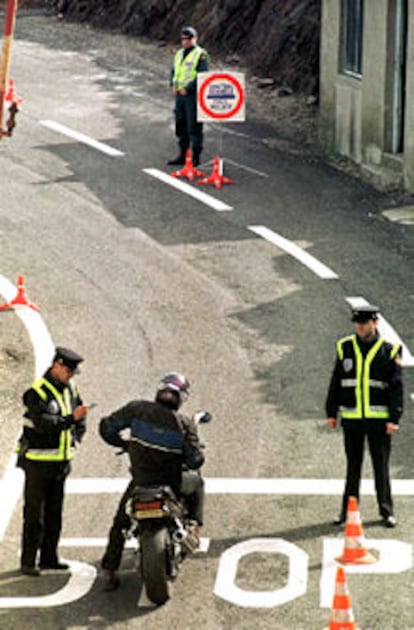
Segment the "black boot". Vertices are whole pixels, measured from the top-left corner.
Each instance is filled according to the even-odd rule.
[[[201,149],[194,149],[193,151],[192,162],[195,167],[199,165],[200,163],[200,161]]]
[[[184,149],[180,149],[180,153],[179,154],[176,158],[172,159],[167,162],[168,165],[184,165],[185,163],[186,156],[186,152]]]

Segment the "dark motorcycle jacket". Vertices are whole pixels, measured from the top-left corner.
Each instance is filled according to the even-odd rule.
[[[129,452],[133,478],[138,485],[170,485],[178,497],[180,491],[183,465],[191,469],[197,469],[202,466],[204,459],[199,439],[196,425],[193,419],[170,409],[162,403],[141,400],[130,402],[108,416],[101,419],[99,427],[100,435],[106,442]],[[129,429],[129,440],[124,439],[121,434],[125,429]]]

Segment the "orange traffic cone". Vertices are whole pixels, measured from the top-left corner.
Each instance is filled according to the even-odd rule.
[[[23,276],[18,276],[17,287],[17,293],[16,297],[9,302],[0,306],[0,310],[6,310],[11,309],[17,306],[26,306],[34,310],[39,311],[38,307],[29,300],[26,293],[24,285],[24,281]]]
[[[222,163],[219,157],[215,157],[213,163],[213,170],[210,176],[198,181],[197,184],[200,185],[212,183],[217,189],[221,188],[222,184],[230,184],[234,181],[222,175]]]
[[[333,601],[331,617],[329,627],[324,630],[360,630],[355,623],[351,602],[346,580],[345,572],[342,567],[337,567],[335,590]]]
[[[347,518],[345,529],[345,543],[342,556],[335,559],[342,564],[368,564],[375,563],[376,559],[373,555],[369,553],[365,547],[365,540],[359,513],[357,499],[354,497],[349,497],[348,501]]]
[[[11,77],[9,80],[9,87],[7,92],[4,98],[5,102],[9,104],[10,105],[20,105],[23,101],[24,100],[19,97],[18,97],[14,89],[14,81]]]
[[[197,177],[203,177],[204,173],[193,166],[191,152],[188,148],[186,155],[185,164],[183,168],[171,174],[172,177],[186,177],[189,181],[193,181]]]

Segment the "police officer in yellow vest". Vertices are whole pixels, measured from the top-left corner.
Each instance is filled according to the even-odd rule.
[[[197,32],[192,26],[186,26],[181,29],[181,40],[182,46],[175,55],[171,76],[172,91],[175,96],[175,124],[179,147],[179,153],[176,158],[169,160],[168,164],[175,165],[181,165],[185,163],[186,152],[191,146],[193,166],[197,166],[200,162],[200,157],[203,146],[203,124],[197,121],[197,73],[208,70],[208,54],[204,49],[197,45]]]
[[[63,347],[57,347],[52,365],[23,395],[24,411],[23,432],[18,445],[18,466],[22,467],[25,473],[21,567],[22,573],[32,576],[40,576],[40,569],[67,570],[69,565],[58,561],[57,548],[61,530],[64,489],[65,480],[70,470],[70,461],[73,457],[75,447],[81,440],[85,432],[88,407],[83,404],[72,378],[83,358],[73,351]],[[36,563],[38,550],[40,550],[39,568]]]
[[[341,511],[334,523],[339,525],[345,522],[348,499],[351,495],[358,499],[364,450],[364,442],[366,436],[373,467],[377,500],[380,515],[386,527],[396,527],[390,486],[389,461],[391,450],[391,436],[399,429],[399,421],[403,411],[403,388],[401,362],[402,349],[400,344],[393,345],[380,337],[377,328],[379,308],[373,305],[368,305],[353,310],[352,315],[356,334],[340,339],[337,343],[337,357],[331,380],[326,403],[327,421],[328,426],[334,429],[337,425],[337,416],[341,418],[347,464],[346,480]]]

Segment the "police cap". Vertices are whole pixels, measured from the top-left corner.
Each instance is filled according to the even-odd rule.
[[[195,29],[191,26],[183,26],[181,30],[181,36],[187,37],[191,39],[197,36],[197,33]]]
[[[84,359],[80,355],[73,351],[67,348],[63,347],[56,347],[55,354],[53,361],[61,364],[66,366],[75,372],[78,366]]]
[[[359,323],[365,323],[371,320],[377,320],[378,318],[379,309],[376,305],[368,304],[366,305],[357,307],[352,309],[352,314],[351,321]]]

